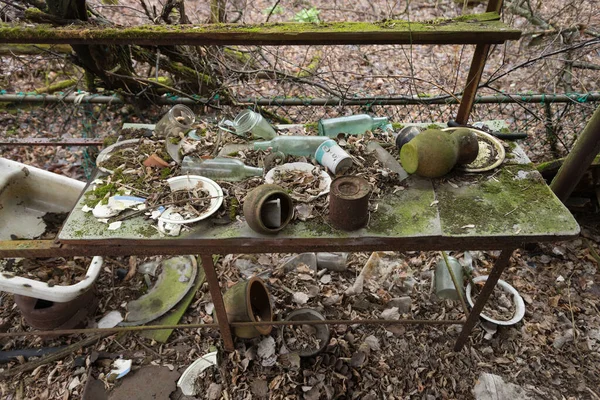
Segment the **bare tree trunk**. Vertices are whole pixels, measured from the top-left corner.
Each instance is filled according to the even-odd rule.
[[[86,70],[102,80],[106,89],[120,89],[125,90],[130,93],[136,93],[143,89],[140,83],[136,81],[132,70],[130,52],[128,46],[107,45],[71,45],[76,57],[76,63]],[[67,20],[78,20],[88,22],[86,0],[46,0],[50,13],[59,18]]]

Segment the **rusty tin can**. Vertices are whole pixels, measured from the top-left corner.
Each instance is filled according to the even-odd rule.
[[[331,224],[339,229],[350,231],[362,228],[368,223],[368,201],[371,189],[369,184],[364,178],[353,176],[342,176],[333,180],[331,184],[329,198],[329,216]]]

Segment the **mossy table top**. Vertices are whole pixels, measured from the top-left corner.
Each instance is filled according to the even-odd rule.
[[[325,218],[292,223],[275,236],[257,234],[248,227],[243,218],[224,226],[215,225],[210,219],[191,226],[190,231],[184,232],[178,237],[164,237],[143,216],[124,221],[120,230],[107,231],[107,225],[99,222],[89,213],[82,213],[83,197],[77,204],[65,224],[59,236],[60,243],[85,249],[85,253],[96,254],[134,253],[183,254],[188,251],[195,253],[245,253],[344,250],[350,251],[379,250],[489,249],[515,247],[527,242],[550,241],[569,238],[579,234],[579,226],[568,210],[554,195],[519,147],[512,145],[507,151],[507,158],[502,167],[486,173],[470,174],[457,171],[441,179],[431,180],[412,176],[391,193],[376,201],[376,209],[370,213],[368,227],[357,231],[347,232],[333,229]]]

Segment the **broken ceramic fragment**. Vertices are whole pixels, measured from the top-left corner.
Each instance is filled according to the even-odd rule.
[[[162,271],[155,284],[149,292],[138,299],[132,301],[127,304],[127,308],[128,312],[125,319],[120,325],[127,326],[132,326],[144,324],[161,316],[173,308],[185,295],[190,289],[193,286],[197,271],[197,263],[194,257],[190,256],[180,256],[167,259],[162,262]]]
[[[195,383],[196,380],[201,373],[212,366],[217,366],[217,352],[213,351],[199,358],[186,369],[182,374],[177,383],[177,385],[185,396],[195,396],[198,392]]]
[[[130,372],[132,364],[132,360],[122,359],[116,359],[113,363],[113,369],[109,373],[107,377],[108,380],[111,381],[122,378]]]

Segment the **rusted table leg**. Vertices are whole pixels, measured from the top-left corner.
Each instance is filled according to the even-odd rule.
[[[234,345],[230,326],[228,321],[223,299],[213,262],[212,255],[201,255],[202,264],[204,269],[212,300],[214,306],[225,351],[234,351]]]
[[[508,265],[514,249],[504,249],[501,253],[492,270],[483,288],[477,297],[477,300],[474,305],[464,324],[461,332],[454,346],[454,351],[460,351],[465,344],[471,332],[478,320],[481,312],[484,306],[494,289],[503,271]]]

